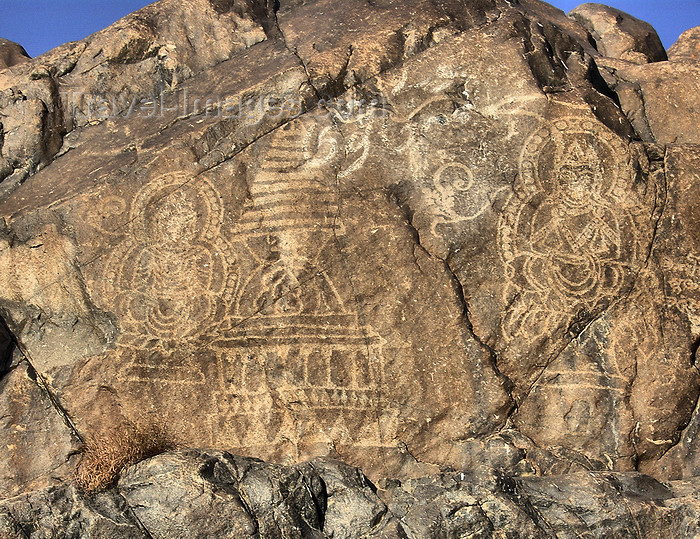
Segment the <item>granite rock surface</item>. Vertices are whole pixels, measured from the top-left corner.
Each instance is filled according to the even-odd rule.
[[[669,59],[689,58],[700,59],[700,26],[685,31],[668,51]]]
[[[0,70],[2,70],[27,61],[31,59],[22,46],[16,43],[0,37]]]
[[[615,58],[638,64],[663,61],[667,60],[667,54],[655,29],[648,23],[619,10],[602,4],[594,3],[585,3],[570,11],[568,15],[588,30],[599,52],[604,56]]]

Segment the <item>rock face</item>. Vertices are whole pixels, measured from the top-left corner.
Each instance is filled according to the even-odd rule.
[[[697,519],[700,503],[697,480],[662,483],[644,475],[600,472],[548,477],[510,477],[482,467],[469,472],[451,472],[402,481],[387,481],[375,486],[359,470],[330,459],[317,459],[291,467],[276,466],[214,450],[190,450],[158,456],[129,469],[115,489],[85,499],[69,485],[56,486],[0,502],[0,532],[8,538],[72,536],[83,537],[184,538],[331,538],[335,539],[372,538],[512,537],[517,538],[560,537],[660,537],[691,537],[700,532]]]
[[[315,2],[159,1],[86,39],[0,73],[0,107],[3,116],[0,197],[0,311],[9,331],[0,403],[7,409],[0,441],[15,460],[2,472],[4,496],[12,496],[9,522],[64,518],[101,533],[163,536],[162,526],[175,526],[188,538],[187,526],[221,513],[214,535],[247,536],[264,526],[298,528],[304,536],[351,536],[360,529],[387,537],[443,532],[426,528],[440,512],[446,534],[508,526],[528,537],[549,532],[519,492],[540,492],[539,510],[575,529],[616,526],[691,526],[693,478],[700,474],[696,445],[700,375],[695,363],[700,329],[697,278],[700,244],[698,229],[697,65],[692,58],[640,65],[602,55],[591,46],[585,27],[537,0]],[[66,482],[78,441],[141,420],[164,423],[186,447],[213,447],[290,466],[314,457],[341,459],[386,487],[379,496],[357,471],[318,463],[282,469],[220,454],[176,453],[142,464],[123,476],[118,490],[90,501]],[[596,516],[574,521],[550,503],[555,490],[598,492],[575,500],[572,514]],[[438,472],[495,468],[504,479],[472,478],[462,490]],[[634,498],[645,485],[652,489],[627,514],[614,496]],[[260,484],[241,497],[239,483],[251,465]],[[509,494],[489,512],[477,501],[499,489]],[[191,500],[180,522],[164,517],[182,498]],[[639,470],[665,480],[687,480],[682,491],[637,474]],[[195,461],[211,458],[212,471],[188,478]],[[348,512],[328,501],[348,498],[360,507]],[[41,515],[32,513],[37,504],[60,507]],[[48,447],[38,458],[17,448]]]
[[[265,34],[255,13],[262,9],[244,2],[196,0],[183,4],[174,0],[161,0],[156,6],[150,5],[82,41],[67,43],[29,62],[0,73],[0,107],[3,111],[0,138],[4,140],[0,171],[0,192],[11,189],[54,158],[59,150],[67,151],[71,144],[69,134],[77,128],[97,123],[140,106],[140,100],[177,88],[182,81],[201,71],[230,58],[238,52],[265,39]]]
[[[569,15],[589,31],[600,53],[604,56],[620,59],[634,63],[642,64],[667,60],[667,54],[655,29],[649,24],[617,9],[596,3],[586,3],[570,11]]]
[[[605,78],[617,94],[622,108],[642,140],[656,142],[662,144],[700,144],[700,134],[697,127],[700,116],[700,61],[689,58],[677,57],[668,62],[643,65],[636,65],[609,58],[599,58],[597,62]]]
[[[27,61],[31,59],[22,46],[6,39],[0,38],[0,70],[2,70]]]
[[[700,60],[700,26],[699,26],[686,31],[682,34],[674,45],[669,49],[668,54],[670,60],[680,60],[686,58]]]
[[[78,448],[77,440],[54,408],[49,396],[43,391],[37,374],[24,361],[4,376],[0,383],[0,425],[2,429],[2,449],[4,457],[0,463],[0,497],[7,497],[24,491],[43,487],[52,483],[54,477],[65,477],[71,473],[70,458]]]

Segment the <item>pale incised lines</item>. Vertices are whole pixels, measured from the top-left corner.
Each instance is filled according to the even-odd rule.
[[[272,138],[264,160],[250,185],[251,203],[242,217],[236,232],[240,234],[257,233],[262,223],[265,230],[283,233],[286,230],[303,228],[316,231],[319,226],[325,230],[332,226],[333,218],[337,211],[336,197],[329,182],[329,176],[321,169],[332,160],[337,160],[338,154],[335,140],[328,141],[327,131],[321,133],[318,151],[311,156],[308,149],[307,131],[300,122],[292,122],[277,132]]]
[[[209,182],[205,181],[187,185],[180,185],[178,175],[167,175],[151,182],[139,191],[130,205],[129,241],[118,246],[110,256],[103,284],[106,296],[113,297],[123,330],[135,337],[165,339],[193,338],[210,330],[211,325],[216,325],[233,286],[234,273],[229,266],[233,263],[230,244],[218,233],[223,212],[220,196]],[[111,197],[106,202],[111,206],[123,207]],[[179,185],[179,189],[173,190],[173,185]]]
[[[279,429],[279,436],[295,440],[295,421],[333,410],[332,418],[357,425],[357,433],[329,426],[328,437],[353,437],[361,430],[359,425],[371,425],[373,444],[382,443],[376,423],[382,365],[380,337],[358,320],[358,312],[345,306],[348,284],[337,285],[342,276],[324,271],[342,229],[337,220],[336,172],[343,155],[332,132],[297,120],[269,136],[257,163],[249,168],[248,187],[249,198],[236,222],[224,222],[224,201],[212,182],[207,179],[172,190],[178,179],[170,175],[151,180],[130,202],[106,198],[104,212],[130,213],[129,235],[124,235],[106,265],[104,279],[105,296],[114,297],[123,334],[117,349],[127,364],[117,376],[136,387],[166,393],[169,386],[201,388],[205,379],[212,409],[219,409],[219,419],[210,425],[212,441],[226,425],[248,425],[237,437],[241,444],[253,443],[263,431]],[[216,356],[210,366],[196,361],[204,346]],[[148,347],[158,353],[143,354]]]
[[[509,280],[508,295],[514,298],[501,322],[502,337],[508,342],[541,347],[555,341],[552,337],[571,329],[578,320],[594,319],[551,360],[544,359],[543,370],[531,386],[521,406],[528,409],[520,419],[534,435],[551,439],[552,426],[561,432],[561,443],[574,446],[590,457],[607,460],[612,468],[619,458],[626,462],[635,454],[630,435],[634,427],[634,415],[629,401],[638,361],[643,362],[655,349],[656,328],[646,326],[643,312],[605,310],[605,316],[594,316],[616,302],[627,285],[631,285],[646,261],[646,238],[640,215],[646,215],[647,223],[652,211],[631,187],[629,151],[624,143],[602,126],[584,117],[572,116],[557,119],[535,131],[527,140],[520,156],[518,179],[506,204],[499,225],[500,254]],[[533,421],[530,417],[533,410],[545,410],[546,419]]]
[[[633,208],[640,205],[633,195],[626,193],[621,182],[625,176],[625,147],[601,126],[583,118],[569,117],[560,119],[535,132],[526,143],[521,154],[519,178],[507,203],[500,224],[500,253],[510,279],[518,289],[519,298],[507,316],[504,329],[507,335],[515,335],[536,321],[544,324],[543,328],[550,329],[581,308],[591,310],[603,300],[615,297],[639,262],[641,249],[636,236]]]
[[[423,190],[423,197],[428,203],[427,213],[431,223],[430,230],[433,235],[438,234],[438,226],[453,225],[474,220],[485,214],[492,206],[493,202],[504,189],[492,189],[487,181],[475,181],[471,168],[459,162],[452,162],[441,165],[433,176],[431,185]]]
[[[324,257],[333,249],[335,234],[342,233],[337,223],[338,206],[333,171],[342,157],[328,129],[309,134],[309,126],[299,121],[277,132],[272,138],[249,182],[251,200],[232,236],[240,252],[244,252],[245,277],[229,309],[228,325],[212,345],[219,353],[222,376],[221,394],[235,392],[242,397],[228,413],[231,418],[250,414],[259,394],[275,395],[266,412],[280,422],[278,436],[293,441],[296,436],[292,427],[284,427],[291,413],[305,417],[317,411],[323,415],[334,409],[334,418],[348,422],[372,423],[379,402],[378,381],[381,376],[381,342],[371,329],[359,324],[357,313],[346,307],[341,290],[336,285],[337,278],[322,270]],[[327,436],[341,436],[343,428],[332,427]],[[253,427],[244,439],[253,440],[258,435]],[[375,428],[374,444],[382,443]]]

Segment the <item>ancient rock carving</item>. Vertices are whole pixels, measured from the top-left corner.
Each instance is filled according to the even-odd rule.
[[[414,85],[407,87],[408,71],[404,70],[397,74],[386,74],[375,83],[383,95],[389,95],[392,99],[382,98],[389,104],[386,125],[398,130],[400,143],[393,148],[412,166],[412,170],[421,184],[415,205],[415,223],[421,228],[425,222],[425,229],[422,233],[428,232],[434,237],[449,235],[448,227],[466,223],[482,216],[501,195],[503,187],[495,188],[491,183],[475,176],[472,167],[460,161],[460,157],[440,152],[439,157],[428,154],[424,140],[435,136],[435,125],[447,127],[456,122],[463,122],[465,116],[474,115],[482,119],[470,99],[468,84],[460,75],[445,68],[439,68],[428,90],[422,87],[417,91]]]
[[[625,317],[613,324],[608,320],[603,320],[591,326],[552,363],[534,387],[523,404],[517,422],[522,431],[540,444],[570,448],[586,459],[592,460],[609,469],[633,469],[634,449],[631,433],[635,430],[635,420],[630,404],[630,395],[637,367],[635,357],[642,366],[647,356],[654,353],[656,331],[635,312],[625,312]],[[634,348],[635,354],[630,356],[630,347]]]
[[[179,175],[167,175],[147,183],[129,203],[112,197],[104,202],[117,214],[130,205],[129,237],[111,254],[104,279],[105,295],[114,298],[124,333],[117,344],[122,356],[132,358],[120,377],[139,394],[162,390],[170,384],[189,384],[208,396],[218,422],[208,426],[212,442],[224,439],[249,447],[264,440],[294,444],[303,434],[298,424],[328,424],[322,442],[352,437],[377,446],[381,442],[376,416],[380,404],[381,360],[379,337],[359,321],[358,315],[324,267],[323,259],[332,256],[337,236],[342,235],[333,169],[340,161],[339,143],[330,126],[322,128],[297,120],[270,136],[269,145],[248,177],[250,197],[238,222],[224,225],[223,201],[214,185],[202,176],[189,180]],[[267,422],[254,421],[248,417],[267,417]]]
[[[683,228],[673,230],[678,234],[682,234],[683,240],[677,241],[671,240],[676,252],[674,257],[667,254],[660,256],[660,262],[664,275],[664,281],[666,292],[666,301],[672,304],[688,317],[692,327],[692,333],[697,338],[700,334],[700,311],[698,301],[700,297],[700,252],[697,247],[699,229],[697,216],[700,205],[690,196],[685,193],[695,192],[700,184],[700,173],[693,173],[691,165],[687,165],[684,174],[683,191],[679,193],[666,215],[666,219],[672,221],[667,225],[672,231],[674,226]],[[680,191],[675,173],[672,178],[673,191]]]
[[[383,95],[374,102],[368,103],[363,99],[356,100],[354,96],[349,100],[338,103],[341,105],[330,110],[333,121],[337,124],[354,124],[356,130],[345,137],[344,146],[346,157],[345,162],[338,172],[338,179],[342,179],[350,176],[362,168],[370,154],[371,146],[371,137],[379,118],[387,117],[387,100]]]
[[[700,316],[698,313],[696,297],[700,296],[700,256],[694,253],[688,253],[686,260],[684,261],[673,263],[663,259],[664,264],[663,268],[668,276],[666,284],[671,294],[677,298],[675,302],[677,306],[688,318],[692,325],[694,335],[700,335]]]
[[[629,279],[640,257],[639,241],[634,234],[634,213],[640,209],[640,203],[622,187],[626,163],[620,157],[627,154],[624,145],[602,126],[581,117],[564,117],[538,130],[527,141],[521,155],[519,178],[505,208],[500,225],[501,257],[515,286],[513,305],[504,320],[504,334],[506,338],[518,335],[522,328],[540,328],[544,334],[559,326],[570,316],[583,310],[590,312],[599,306],[610,302]]]
[[[480,216],[490,207],[491,203],[486,182],[475,182],[473,174],[469,167],[458,162],[441,165],[433,176],[432,185],[424,190],[424,195],[431,203],[431,233],[436,236],[438,226],[454,224],[471,220]]]
[[[162,177],[150,182],[139,191],[131,204],[130,217],[130,242],[125,242],[111,254],[104,283],[108,297],[114,297],[125,333],[133,340],[182,340],[210,333],[221,318],[235,286],[235,263],[230,244],[220,233],[223,209],[220,195],[210,183],[203,179],[188,183],[183,176],[176,174]],[[105,204],[122,206],[124,202],[112,197]]]
[[[259,392],[274,394],[278,402],[297,416],[317,424],[331,423],[328,439],[348,437],[379,443],[379,434],[376,421],[382,367],[378,337],[360,323],[353,305],[348,306],[322,262],[333,249],[336,235],[342,235],[332,168],[340,159],[337,140],[323,127],[319,132],[311,125],[296,120],[274,134],[249,185],[251,200],[234,232],[234,240],[240,252],[242,281],[230,309],[229,325],[221,331],[225,336],[214,343],[225,369],[232,383],[224,391],[234,388],[243,395],[236,415],[246,415],[246,406],[253,406]],[[298,435],[292,426],[288,432],[280,426],[280,437],[295,440]]]

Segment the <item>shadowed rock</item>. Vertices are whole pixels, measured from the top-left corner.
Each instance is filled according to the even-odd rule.
[[[700,33],[690,30],[684,34],[677,44],[676,53],[670,55],[670,61],[650,64],[637,65],[611,58],[595,58],[597,63],[605,79],[618,96],[621,107],[641,138],[646,141],[664,144],[700,144],[700,133],[697,128],[700,122],[700,64],[694,54],[700,45]]]
[[[21,45],[6,39],[0,38],[0,70],[5,69],[30,60],[31,58]]]
[[[662,483],[641,474],[585,473],[548,477],[510,477],[482,467],[468,472],[449,472],[406,481],[387,481],[375,486],[358,470],[331,459],[317,459],[292,467],[275,466],[220,451],[187,450],[162,455],[132,467],[123,477],[117,488],[85,499],[69,485],[52,487],[0,502],[0,533],[9,539],[30,536],[63,536],[71,533],[81,537],[223,538],[274,537],[334,539],[418,537],[428,539],[448,537],[576,537],[657,536],[686,537],[699,533],[697,481]]]

